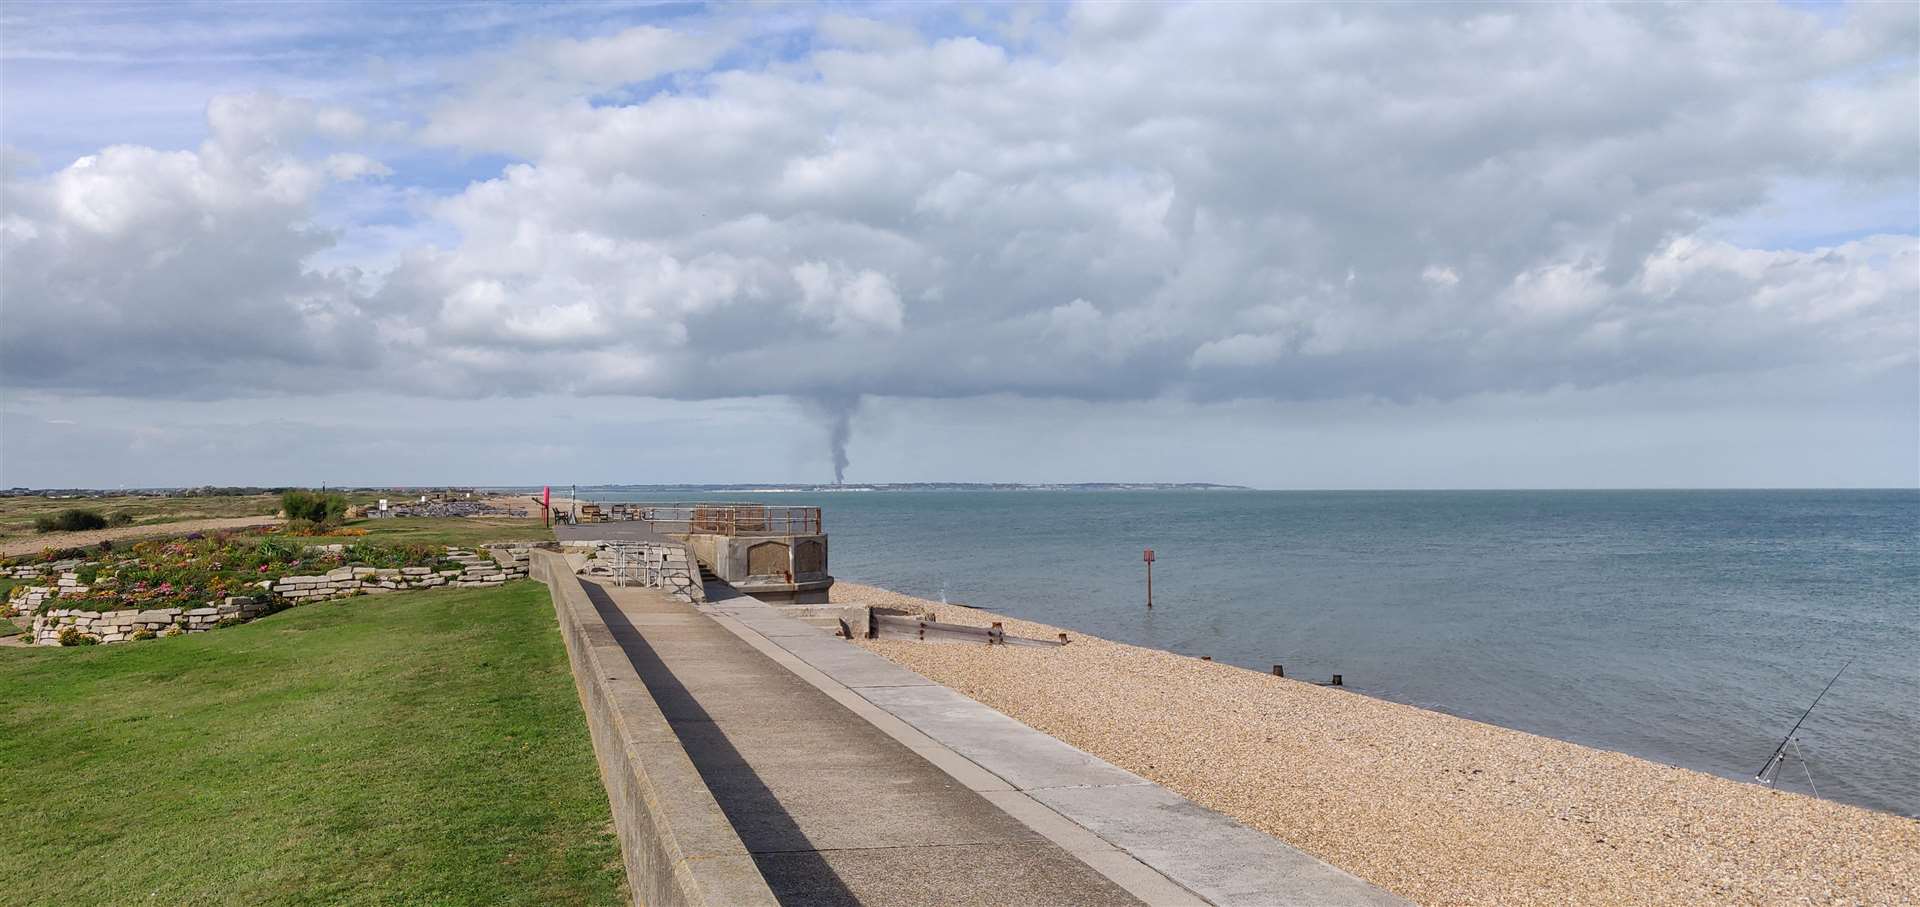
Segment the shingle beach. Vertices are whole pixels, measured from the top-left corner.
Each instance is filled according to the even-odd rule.
[[[982,626],[999,619],[1011,635],[1050,638],[1064,630],[1074,641],[1065,647],[1013,647],[882,639],[860,643],[942,684],[1415,901],[1427,904],[1920,904],[1920,822],[1661,764],[1219,663],[1108,641],[1072,631],[842,581],[833,588],[834,600],[935,612],[942,622]]]

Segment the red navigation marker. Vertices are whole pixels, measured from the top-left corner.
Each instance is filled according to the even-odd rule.
[[[1155,555],[1153,549],[1148,548],[1144,550],[1143,559],[1144,562],[1151,563],[1155,560]]]

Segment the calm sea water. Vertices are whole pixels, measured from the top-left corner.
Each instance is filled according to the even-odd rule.
[[[835,576],[936,599],[941,597],[1126,642],[1203,656],[1263,671],[1280,662],[1291,676],[1321,680],[1338,671],[1354,691],[1739,779],[1750,779],[1812,698],[1847,658],[1858,657],[1798,734],[1805,761],[1789,757],[1780,786],[1808,793],[1808,771],[1821,796],[1908,815],[1920,814],[1920,491],[1504,492],[939,492],[728,495],[732,499],[823,505]],[[1155,548],[1154,610],[1144,608],[1143,547]],[[600,500],[648,498],[602,493]]]

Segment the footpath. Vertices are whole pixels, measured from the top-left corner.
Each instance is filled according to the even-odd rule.
[[[573,575],[558,556],[536,551],[535,575],[552,586],[638,900],[651,904],[1114,905],[1400,905],[1406,902],[1264,835],[1000,714],[827,632],[714,582],[705,605],[679,603],[652,589],[617,586]]]

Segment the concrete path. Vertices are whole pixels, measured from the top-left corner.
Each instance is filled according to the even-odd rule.
[[[654,590],[612,587],[586,580],[585,589],[781,903],[815,905],[1095,905],[1140,903],[1129,892],[790,670],[692,606],[672,601]]]
[[[552,528],[557,539],[563,542],[607,541],[622,541],[658,544],[669,543],[674,541],[652,531],[648,523],[636,519],[572,525],[563,523],[555,524]]]
[[[1264,906],[1275,905],[1404,905],[1408,902],[1296,849],[1024,724],[864,649],[780,613],[777,608],[710,583],[706,608],[726,627],[982,795],[1150,902]]]

